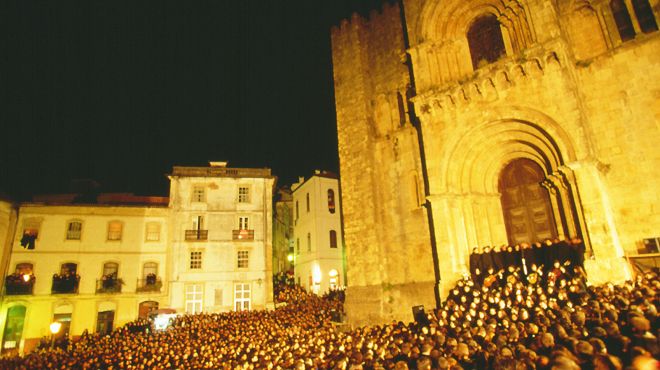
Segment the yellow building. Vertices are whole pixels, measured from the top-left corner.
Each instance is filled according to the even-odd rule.
[[[523,1],[402,0],[364,18],[356,15],[332,30],[333,61],[348,272],[347,308],[349,320],[358,323],[411,318],[411,306],[434,307],[457,278],[467,271],[468,252],[475,246],[498,245],[575,235],[585,240],[589,256],[586,267],[592,282],[619,281],[630,277],[623,255],[635,252],[645,238],[654,237],[660,227],[659,200],[656,173],[660,165],[660,98],[660,42],[658,0],[558,1],[527,0]]]
[[[173,167],[170,197],[143,197],[130,194],[102,194],[97,197],[79,197],[74,194],[35,197],[33,201],[15,206],[8,202],[0,201],[0,242],[7,240],[3,255],[4,281],[0,310],[0,326],[3,352],[12,351],[29,352],[42,338],[50,336],[50,323],[62,323],[59,335],[79,336],[84,331],[105,333],[159,308],[171,308],[180,313],[213,312],[264,308],[272,305],[272,292],[270,262],[271,204],[274,181],[269,169],[244,169],[213,166],[209,167]]]

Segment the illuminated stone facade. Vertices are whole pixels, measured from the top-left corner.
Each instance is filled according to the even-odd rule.
[[[502,175],[506,167],[527,160],[543,172],[542,188],[532,189],[548,201],[549,214],[538,213],[551,227],[547,230],[552,236],[577,235],[584,239],[591,257],[587,262],[588,277],[595,282],[607,280],[619,281],[629,277],[623,254],[634,253],[644,238],[653,236],[660,227],[659,197],[655,177],[660,164],[660,150],[656,144],[660,138],[660,34],[657,30],[658,1],[518,1],[404,0],[371,14],[367,19],[355,16],[332,29],[333,60],[348,273],[347,308],[349,320],[357,323],[410,318],[412,305],[435,306],[437,290],[441,295],[464,272],[471,247],[512,243],[521,227],[514,213],[507,213],[506,182]]]

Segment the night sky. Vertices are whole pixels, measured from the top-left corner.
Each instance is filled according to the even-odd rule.
[[[2,2],[0,6],[0,102],[0,191],[15,200],[26,200],[33,194],[68,192],[72,179],[94,179],[100,183],[102,192],[132,192],[143,195],[167,195],[168,182],[165,176],[174,165],[206,166],[209,160],[228,160],[231,167],[270,167],[281,185],[292,183],[300,175],[308,175],[315,169],[338,171],[336,126],[329,31],[332,26],[355,11],[365,14],[380,6],[381,0],[318,0],[112,1],[19,1]]]

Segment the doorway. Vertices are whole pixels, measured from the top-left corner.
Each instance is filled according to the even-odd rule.
[[[547,239],[554,239],[557,235],[557,230],[553,214],[549,195],[547,190],[540,185],[545,178],[544,170],[536,163],[530,159],[521,158],[511,162],[502,170],[499,180],[499,189],[509,244],[513,245],[525,242],[530,243]]]

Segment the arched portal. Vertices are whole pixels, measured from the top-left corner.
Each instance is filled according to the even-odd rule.
[[[545,176],[542,168],[533,161],[525,158],[521,158],[512,161],[502,171],[499,180],[499,190],[501,194],[502,208],[508,239],[510,245],[526,242],[533,242],[557,237],[557,230],[553,216],[552,207],[547,189],[542,186]]]

